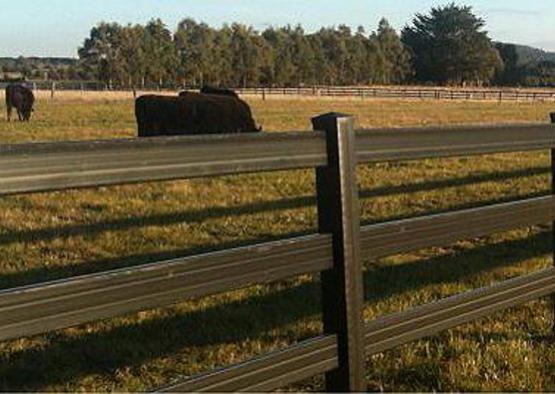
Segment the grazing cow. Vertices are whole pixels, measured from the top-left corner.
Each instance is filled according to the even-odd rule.
[[[137,99],[135,105],[135,113],[138,125],[138,137],[148,137],[170,135],[221,134],[230,133],[245,133],[261,131],[256,126],[249,107],[244,101],[227,96],[182,92],[179,97],[151,95],[142,96]]]
[[[8,121],[11,121],[12,109],[16,108],[18,116],[20,121],[30,121],[31,114],[34,110],[33,107],[35,99],[32,91],[24,86],[11,84],[6,87],[5,95],[7,111],[7,117]]]
[[[228,89],[210,86],[208,84],[207,86],[203,86],[200,91],[200,93],[205,94],[211,94],[229,96],[233,97],[238,99],[239,97],[235,91]]]

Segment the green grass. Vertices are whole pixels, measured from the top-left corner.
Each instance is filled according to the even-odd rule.
[[[314,200],[314,176],[312,171],[294,171],[7,197],[0,198],[0,289],[261,241],[315,231],[316,223]],[[316,278],[305,276],[266,286],[258,286],[38,336],[0,343],[0,390],[82,391],[140,391],[166,384],[177,375],[186,376],[247,359],[321,333],[319,285]],[[469,391],[555,391],[555,343],[548,334],[551,323],[548,300],[540,300],[369,358],[367,373],[368,390]],[[359,170],[363,222],[369,223],[547,193],[549,189],[548,152],[525,153],[361,166]],[[461,242],[452,245],[366,262],[365,283],[367,320],[550,266],[552,241],[550,230],[533,227]],[[552,105],[537,103],[424,102],[412,101],[313,101],[251,101],[258,121],[268,130],[310,129],[310,117],[331,110],[355,114],[360,126],[397,126],[487,122],[546,121]],[[1,143],[29,141],[129,137],[135,133],[131,101],[100,101],[58,100],[38,102],[36,117],[30,124],[0,123]],[[322,376],[287,388],[291,390],[322,390]]]

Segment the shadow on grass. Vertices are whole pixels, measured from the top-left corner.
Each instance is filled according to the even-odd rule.
[[[121,230],[144,226],[161,226],[186,222],[191,223],[197,223],[210,219],[292,209],[304,208],[315,205],[316,199],[312,196],[297,197],[233,207],[219,207],[196,211],[189,211],[155,215],[143,217],[131,217],[95,223],[34,230],[12,231],[0,235],[0,245],[5,245],[17,242],[26,242],[45,241],[60,238],[67,238],[80,235],[93,235],[108,231]],[[447,179],[413,184],[384,187],[361,191],[360,198],[367,198],[380,197],[392,195],[436,190],[436,189],[460,186],[483,182],[501,181],[520,177],[542,175],[550,173],[550,169],[545,167],[536,167],[505,172],[472,175],[464,178]]]
[[[232,241],[224,243],[208,244],[184,249],[124,256],[96,261],[89,261],[61,266],[36,267],[22,271],[0,274],[0,290],[10,289],[16,287],[39,283],[122,268],[134,267],[139,265],[159,262],[196,255],[202,253],[215,252],[233,248],[275,241],[307,235],[316,233],[318,229],[307,229],[306,231],[293,233],[271,235],[263,238],[259,237],[252,239]],[[430,215],[473,208],[506,202],[514,201],[514,197],[503,197],[498,199],[466,203],[439,210],[431,210],[416,216]],[[522,199],[546,196],[541,192],[518,196]],[[387,221],[402,219],[409,217],[415,217],[415,215],[405,215],[396,217],[389,217]],[[375,222],[366,221],[361,225],[369,225]]]
[[[255,239],[224,242],[219,242],[216,244],[207,244],[202,246],[192,247],[186,249],[137,254],[81,263],[72,264],[61,266],[47,267],[41,266],[16,272],[8,273],[0,273],[0,291],[17,287],[95,273],[117,269],[131,267],[158,262],[162,262],[174,259],[205,253],[218,251],[261,243],[276,241],[286,238],[293,238],[308,235],[308,232],[299,232],[282,235],[269,236],[263,238],[259,237]]]
[[[52,340],[40,348],[18,351],[11,354],[4,354],[0,360],[0,389],[7,391],[34,391],[44,389],[51,385],[66,384],[72,377],[96,374],[116,374],[118,369],[125,368],[140,375],[139,367],[150,360],[185,352],[190,363],[209,364],[199,347],[243,342],[250,339],[271,336],[270,331],[295,322],[302,318],[318,318],[320,311],[320,289],[317,280],[294,287],[276,288],[244,300],[230,302],[187,313],[119,326],[103,332],[84,334],[78,337],[69,337],[60,332],[48,335]],[[530,258],[550,253],[552,244],[551,232],[542,232],[526,238],[457,251],[451,254],[394,266],[382,266],[366,271],[364,277],[367,301],[375,303],[395,295],[417,290],[430,285],[465,281],[472,284],[474,276],[497,267],[509,266]]]

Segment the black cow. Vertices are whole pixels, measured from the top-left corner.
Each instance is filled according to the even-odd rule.
[[[256,126],[249,107],[244,101],[228,96],[184,92],[178,97],[151,95],[141,96],[135,102],[135,113],[138,125],[138,137],[148,137],[170,135],[221,134],[230,133],[245,133],[261,131]]]
[[[229,89],[210,86],[206,85],[201,88],[200,93],[205,94],[211,94],[229,96],[233,97],[238,99],[239,97],[235,91]]]
[[[11,121],[12,109],[16,108],[18,116],[20,121],[29,121],[32,113],[34,111],[33,107],[35,99],[32,91],[24,86],[12,84],[6,87],[5,95],[8,121]]]

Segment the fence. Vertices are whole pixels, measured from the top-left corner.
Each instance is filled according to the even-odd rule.
[[[443,88],[397,87],[341,87],[317,86],[315,87],[281,88],[249,88],[237,89],[238,93],[245,95],[255,95],[263,98],[275,96],[333,97],[358,98],[362,99],[373,98],[392,98],[432,100],[473,100],[506,101],[555,101],[555,89],[538,90],[528,89],[479,89]]]
[[[258,96],[264,99],[268,97],[291,96],[343,98],[357,98],[361,99],[376,98],[393,98],[431,100],[471,100],[504,101],[555,101],[555,89],[533,89],[529,88],[517,89],[487,89],[420,87],[348,87],[314,86],[312,87],[276,88],[261,87],[253,88],[236,88],[236,92],[242,95]],[[106,83],[98,81],[30,81],[25,83],[30,89],[49,92],[51,98],[54,98],[59,91],[88,92],[116,92],[120,91],[132,93],[132,91],[120,88],[110,89]],[[162,89],[156,86],[139,87],[135,92],[176,91],[181,89],[176,86],[167,86]],[[4,89],[7,83],[0,83],[0,90]]]
[[[552,195],[507,203],[361,227],[355,173],[357,164],[389,161],[551,149],[555,169],[555,124],[532,124],[413,129],[387,129],[354,131],[352,117],[329,113],[313,120],[315,132],[197,137],[175,137],[141,140],[124,140],[27,144],[0,146],[0,195],[6,195],[128,183],[226,175],[251,172],[316,168],[319,221],[319,233],[313,235],[61,280],[0,291],[0,341],[32,335],[235,289],[258,283],[265,283],[308,273],[322,273],[324,335],[244,363],[173,383],[162,391],[269,391],[321,373],[326,373],[326,388],[331,391],[364,390],[364,357],[488,315],[494,312],[555,293],[555,267],[369,322],[363,322],[362,259],[372,259],[432,246],[444,246],[462,239],[555,221],[555,180]]]

